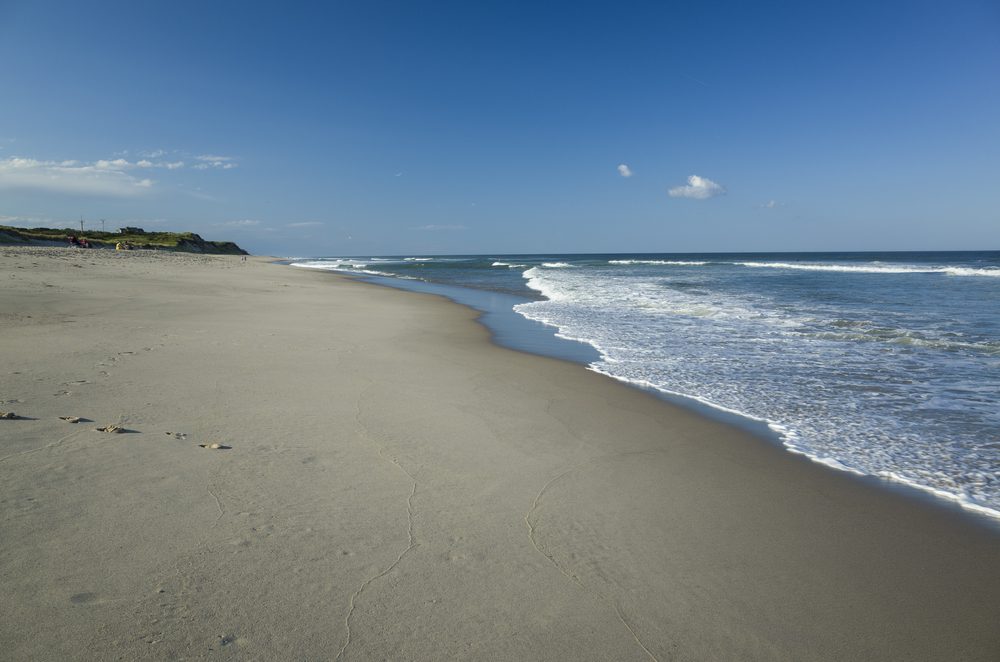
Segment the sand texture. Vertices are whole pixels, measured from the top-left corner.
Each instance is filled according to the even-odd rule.
[[[18,415],[0,422],[0,660],[234,659],[327,660],[1000,660],[1000,537],[996,528],[838,473],[569,363],[525,355],[494,346],[472,311],[442,300],[240,257],[44,248],[0,248],[0,410]]]

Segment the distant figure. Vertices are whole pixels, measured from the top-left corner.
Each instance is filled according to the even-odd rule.
[[[121,242],[116,242],[115,246],[115,250],[117,251],[121,251],[122,250],[122,246]]]
[[[248,261],[247,260],[247,256],[246,255],[242,255],[241,257],[241,261],[244,262]]]

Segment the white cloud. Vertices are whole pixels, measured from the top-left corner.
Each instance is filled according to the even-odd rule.
[[[195,169],[204,170],[211,168],[230,169],[237,168],[237,164],[234,157],[207,154],[194,157],[199,163],[193,166]]]
[[[117,197],[128,197],[141,194],[153,187],[152,179],[139,179],[125,172],[134,165],[123,159],[108,161],[102,160],[91,164],[81,163],[73,160],[59,161],[43,161],[27,158],[13,157],[0,161],[0,189],[34,189],[54,192]]]
[[[103,170],[121,170],[136,167],[136,164],[133,164],[122,158],[120,158],[113,160],[99,160],[95,162],[94,167]]]
[[[767,202],[760,205],[761,208],[770,209],[774,209],[783,206],[783,203],[780,203],[772,199]]]
[[[431,224],[429,225],[420,226],[414,229],[425,231],[449,231],[466,230],[465,226],[461,225],[443,225]]]
[[[259,225],[261,221],[254,220],[245,219],[241,220],[237,220],[229,221],[222,224],[226,226],[237,227],[251,227]]]
[[[111,160],[99,160],[93,165],[99,169],[110,170],[126,170],[138,168],[142,169],[161,168],[172,170],[183,167],[184,163],[180,161],[171,163],[167,162],[154,162],[144,158],[134,162],[130,162],[126,159],[122,158]],[[70,164],[76,165],[75,161],[71,162],[64,162],[63,165]]]
[[[626,178],[631,177],[633,173],[627,164],[621,164],[617,166],[617,170],[621,176]]]
[[[702,200],[714,197],[726,193],[725,188],[712,180],[695,175],[692,175],[687,178],[688,185],[674,187],[669,189],[668,194],[672,197],[681,197]]]
[[[298,227],[307,227],[320,226],[324,224],[322,222],[314,221],[308,222],[297,222],[288,224],[287,227],[297,228]]]

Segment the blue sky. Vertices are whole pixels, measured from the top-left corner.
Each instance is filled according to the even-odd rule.
[[[234,240],[255,253],[294,255],[545,252],[956,249],[1000,249],[1000,6],[995,1],[838,3],[387,2],[317,3],[189,2],[0,2],[0,224],[57,226],[85,222],[198,232],[207,238]]]

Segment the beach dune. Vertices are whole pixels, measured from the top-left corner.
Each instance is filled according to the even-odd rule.
[[[245,659],[752,660],[996,660],[1000,654],[1000,526],[821,466],[739,431],[572,364],[494,346],[473,311],[436,297],[403,292],[253,258],[52,248],[0,248],[0,410],[18,414],[0,425],[0,659],[175,659],[230,655]],[[125,428],[119,435],[94,430],[108,424]]]

